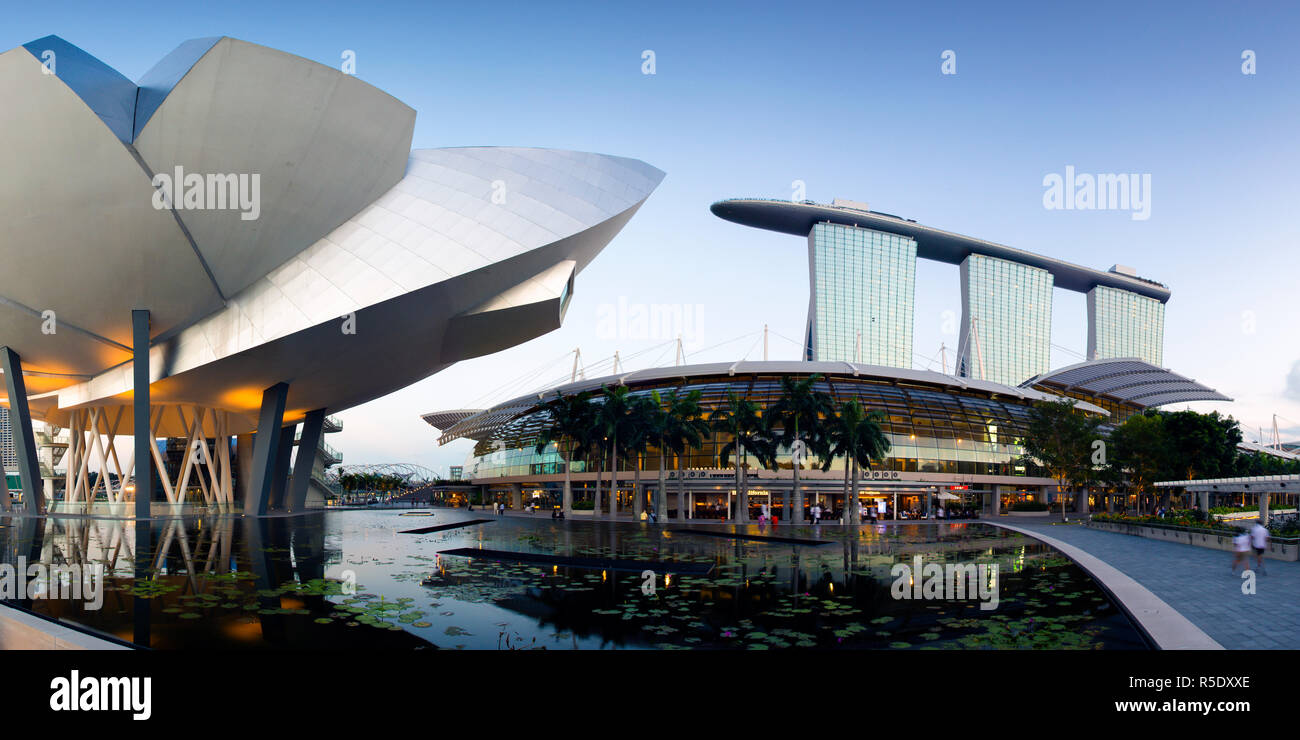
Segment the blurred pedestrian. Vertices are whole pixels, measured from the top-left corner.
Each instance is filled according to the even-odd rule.
[[[1232,540],[1234,553],[1234,557],[1231,568],[1231,571],[1235,574],[1238,564],[1241,564],[1244,572],[1249,567],[1250,535],[1248,531],[1244,529]]]
[[[1262,574],[1264,573],[1263,564],[1264,555],[1267,551],[1270,536],[1268,530],[1263,523],[1263,517],[1256,519],[1250,531],[1253,548],[1255,552],[1257,570]]]

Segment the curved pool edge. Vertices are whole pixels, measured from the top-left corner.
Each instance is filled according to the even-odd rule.
[[[134,646],[98,636],[86,629],[64,622],[53,620],[10,604],[0,604],[0,650],[131,650]]]
[[[1225,648],[1183,615],[1134,579],[1108,563],[1078,547],[1029,529],[982,519],[981,523],[1003,528],[1038,540],[1058,550],[1086,572],[1112,597],[1160,650],[1224,650]]]

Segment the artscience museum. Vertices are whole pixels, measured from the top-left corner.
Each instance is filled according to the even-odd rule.
[[[0,498],[21,511],[116,509],[148,517],[151,506],[219,505],[248,513],[301,510],[319,499],[323,433],[337,427],[328,414],[379,398],[465,359],[501,350],[559,327],[582,271],[625,226],[665,175],[636,159],[582,152],[514,147],[411,149],[417,111],[350,74],[281,51],[226,37],[185,41],[135,82],[60,37],[48,36],[0,54],[0,132],[6,140],[0,159],[0,184],[0,347],[22,487]],[[293,445],[319,453],[292,456]],[[165,456],[172,446],[191,453]]]

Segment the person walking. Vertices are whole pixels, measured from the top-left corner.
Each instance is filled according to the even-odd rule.
[[[1249,568],[1250,534],[1248,530],[1243,529],[1239,534],[1234,537],[1232,541],[1233,545],[1234,557],[1231,568],[1231,570],[1235,575],[1238,564],[1242,564],[1243,572]]]
[[[1263,559],[1268,547],[1269,539],[1269,533],[1267,528],[1263,524],[1262,517],[1256,519],[1250,531],[1253,548],[1255,552],[1257,570],[1264,575]]]

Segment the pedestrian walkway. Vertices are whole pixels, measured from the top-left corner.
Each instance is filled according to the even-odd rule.
[[[1254,594],[1243,594],[1241,572],[1230,573],[1232,553],[1087,528],[1081,525],[1054,525],[1017,518],[1012,524],[1025,531],[1051,537],[1079,548],[1128,575],[1176,610],[1227,649],[1300,649],[1300,563],[1265,559],[1265,574],[1257,574]]]

